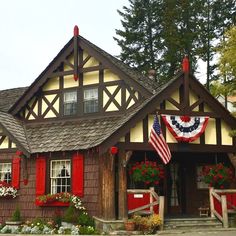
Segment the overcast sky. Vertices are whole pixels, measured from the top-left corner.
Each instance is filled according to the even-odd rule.
[[[73,35],[73,31],[74,25],[78,25],[81,35],[104,50],[113,55],[118,55],[120,50],[113,38],[115,35],[115,29],[121,29],[120,16],[117,12],[117,9],[121,9],[129,4],[129,0],[0,0],[0,31],[0,90],[5,89],[25,86],[29,86],[38,76],[69,40]]]
[[[0,31],[0,90],[15,87],[29,86],[37,77],[70,39],[73,35],[73,31],[74,25],[78,25],[81,35],[90,41],[113,55],[119,54],[119,48],[113,38],[115,35],[115,29],[121,28],[120,17],[116,10],[128,4],[128,0],[0,0]]]

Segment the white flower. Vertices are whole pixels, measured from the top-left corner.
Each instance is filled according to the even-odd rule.
[[[17,189],[16,189],[13,187],[9,185],[4,182],[0,182],[0,197],[10,197],[15,198],[17,195]]]

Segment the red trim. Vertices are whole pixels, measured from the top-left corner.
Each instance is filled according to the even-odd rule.
[[[184,73],[189,73],[189,68],[190,68],[189,64],[189,60],[187,56],[186,55],[183,59],[182,64],[182,69]]]
[[[40,157],[36,159],[36,196],[45,194],[46,180],[46,161],[45,157]]]
[[[21,158],[17,157],[15,157],[13,158],[12,175],[12,186],[17,189],[21,188],[20,187],[20,164]]]
[[[79,29],[77,25],[75,25],[74,28],[74,36],[78,36],[79,34]]]
[[[78,153],[79,154],[75,154],[72,159],[72,192],[74,195],[82,197],[84,194],[84,158],[82,154]]]
[[[128,193],[127,196],[128,206],[128,210],[132,210],[139,207],[149,204],[150,204],[150,193],[136,193],[138,194],[132,193]],[[159,212],[159,205],[154,205],[153,208],[154,211],[157,215]],[[150,211],[150,208],[146,208],[146,209],[142,211]],[[155,198],[154,201],[156,200]]]
[[[213,196],[213,198],[214,208],[219,215],[222,216],[222,206],[220,201]]]
[[[48,203],[44,203],[36,199],[35,201],[35,205],[38,206],[44,206],[46,207],[49,206],[47,207],[52,206],[69,206],[70,202],[65,202],[55,201]]]
[[[206,117],[201,129],[199,133],[196,134],[196,135],[189,138],[182,137],[182,135],[180,138],[171,126],[167,120],[165,115],[161,116],[166,126],[170,132],[174,137],[177,141],[182,142],[192,142],[199,138],[205,130],[208,123],[209,117]]]

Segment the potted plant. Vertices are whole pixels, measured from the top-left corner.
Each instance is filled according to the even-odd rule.
[[[203,166],[201,174],[205,183],[209,185],[209,187],[215,187],[213,188],[223,189],[229,186],[233,179],[233,172],[231,168],[225,166],[221,163],[217,163],[219,164]]]
[[[135,223],[133,219],[126,219],[124,222],[125,230],[128,231],[134,231],[135,229]]]
[[[159,228],[162,223],[162,221],[159,215],[157,214],[152,214],[154,215],[146,216],[134,215],[133,219],[138,230],[142,231],[142,233],[146,234],[155,233]]]
[[[18,226],[22,224],[22,222],[20,210],[18,206],[17,206],[14,212],[13,213],[12,217],[10,221],[6,221],[6,225],[18,225]]]
[[[135,164],[131,165],[129,169],[129,173],[131,177],[132,180],[137,183],[144,183],[145,186],[152,186],[159,185],[160,181],[164,178],[164,170],[162,166],[156,164],[156,162],[146,161],[144,162],[136,162]]]

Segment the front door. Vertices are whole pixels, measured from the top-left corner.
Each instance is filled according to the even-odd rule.
[[[184,165],[180,162],[178,163],[170,163],[167,168],[167,184],[166,182],[167,188],[167,209],[168,215],[173,215],[186,214],[186,195],[185,170]]]

